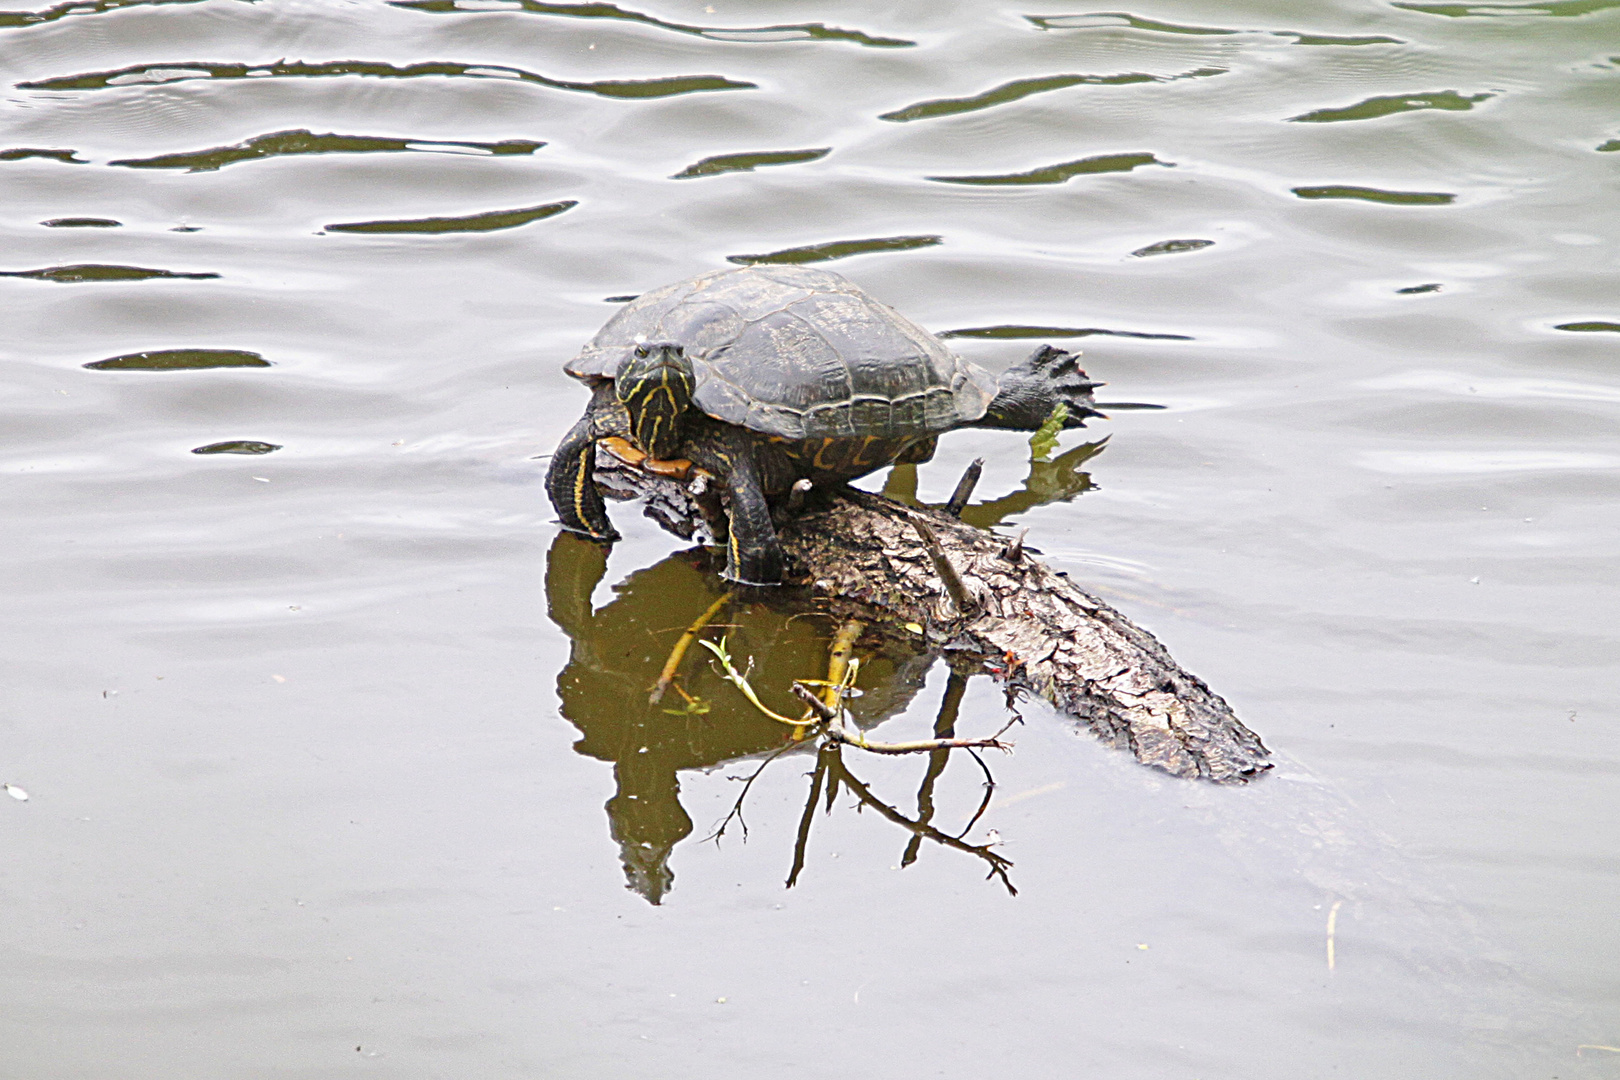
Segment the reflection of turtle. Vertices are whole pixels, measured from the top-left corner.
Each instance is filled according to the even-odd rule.
[[[595,390],[586,414],[565,437],[550,466],[546,486],[565,528],[605,543],[617,539],[593,479],[597,440],[614,435],[648,457],[647,467],[679,476],[694,463],[722,481],[729,503],[728,579],[753,584],[781,582],[783,566],[767,500],[805,478],[818,485],[850,480],[892,463],[926,461],[939,433],[963,426],[1036,429],[1060,402],[1069,408],[1068,427],[1096,414],[1087,379],[1073,355],[1045,346],[999,379],[952,353],[941,341],[833,272],[780,264],[712,272],[642,295],[615,316],[565,369]]]
[[[681,710],[675,694],[657,705],[647,695],[683,623],[718,598],[721,591],[700,553],[677,553],[613,586],[613,600],[594,611],[591,598],[607,569],[603,550],[574,536],[558,535],[548,555],[546,585],[549,615],[570,637],[570,659],[556,681],[561,714],[581,731],[577,753],[612,763],[617,790],[606,806],[612,835],[618,843],[630,887],[656,905],[674,880],[668,862],[672,849],[692,831],[692,821],[679,801],[681,773],[780,749],[791,740],[785,728],[764,717],[699,657],[708,655],[696,646],[677,685],[681,697],[700,703],[700,710]],[[798,711],[799,703],[786,689],[793,679],[825,675],[830,634],[823,619],[799,617],[798,611],[755,603],[738,605],[723,618],[732,647],[754,664],[759,693],[773,708]],[[850,703],[851,720],[863,731],[906,709],[922,687],[936,658],[912,635],[869,636],[862,647],[861,696]]]

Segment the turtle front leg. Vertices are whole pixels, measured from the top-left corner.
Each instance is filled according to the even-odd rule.
[[[546,478],[547,491],[563,527],[599,543],[612,543],[620,538],[608,518],[604,502],[594,480],[596,446],[593,429],[595,401],[568,433],[553,455]]]
[[[772,586],[783,583],[784,558],[761,482],[752,444],[744,436],[727,434],[719,439],[719,444],[709,450],[715,462],[704,462],[712,471],[725,476],[729,491],[729,524],[727,542],[727,566],[722,576],[728,580],[745,585]]]

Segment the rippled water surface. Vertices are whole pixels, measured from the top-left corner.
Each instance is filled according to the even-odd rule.
[[[1122,12],[1054,3],[646,2],[0,0],[0,303],[9,703],[0,724],[0,1077],[449,1077],[1605,1077],[1620,1069],[1620,733],[1616,729],[1615,545],[1620,519],[1620,2],[1164,2]],[[1066,459],[1033,470],[1019,434],[957,432],[918,474],[872,479],[937,502],[973,456],[987,459],[980,518],[1024,527],[1050,560],[1154,631],[1276,750],[1278,769],[1248,788],[1220,789],[1151,773],[1028,702],[983,817],[984,777],[972,763],[788,753],[768,765],[718,842],[706,843],[782,735],[692,660],[693,708],[648,705],[645,691],[677,633],[720,595],[704,559],[623,506],[610,558],[557,533],[540,484],[548,454],[586,400],[560,366],[627,297],[698,272],[760,257],[833,267],[993,368],[1046,340],[1081,348],[1108,401],[1152,403],[1065,437]],[[1007,716],[997,688],[898,647],[871,645],[860,721],[915,738],[956,705],[959,732],[989,735]],[[725,615],[733,651],[786,678],[824,665],[829,626],[748,607]]]

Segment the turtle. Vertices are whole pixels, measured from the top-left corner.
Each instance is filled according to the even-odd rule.
[[[1094,387],[1071,353],[1045,345],[999,378],[953,353],[944,342],[835,272],[796,264],[756,264],[704,273],[641,295],[624,306],[564,368],[592,388],[592,401],[552,456],[545,485],[564,528],[604,545],[617,540],[594,476],[598,444],[650,471],[683,478],[694,465],[717,480],[727,503],[725,578],[741,585],[771,586],[784,581],[784,562],[770,506],[802,479],[818,487],[848,482],[890,464],[931,459],[939,433],[966,426],[1036,430],[1060,403],[1068,406],[1067,428],[1099,415],[1090,392]]]

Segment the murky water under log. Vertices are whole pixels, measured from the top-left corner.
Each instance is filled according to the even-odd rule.
[[[0,2],[0,359],[4,372],[8,701],[1,725],[0,1070],[8,1076],[734,1076],[1601,1077],[1620,1062],[1615,586],[1620,484],[1620,2],[1160,3],[1120,13],[1051,5],[684,2],[99,0]],[[1143,769],[1028,702],[989,801],[974,762],[786,752],[766,765],[718,842],[706,843],[783,736],[695,658],[676,697],[649,706],[645,692],[678,633],[720,595],[707,561],[621,505],[611,557],[557,536],[540,484],[547,455],[586,400],[559,367],[627,297],[700,271],[760,258],[827,265],[997,369],[1044,340],[1084,349],[1102,399],[1167,408],[1113,411],[1034,468],[1019,434],[956,432],[929,466],[869,482],[937,503],[974,456],[987,459],[980,508],[1158,635],[1276,749],[1278,770],[1243,790],[1179,782]],[[923,737],[952,709],[960,734],[991,734],[1009,717],[998,689],[914,649],[872,643],[857,717],[889,738]],[[830,625],[747,607],[723,615],[729,647],[784,709],[786,682],[824,667]]]

